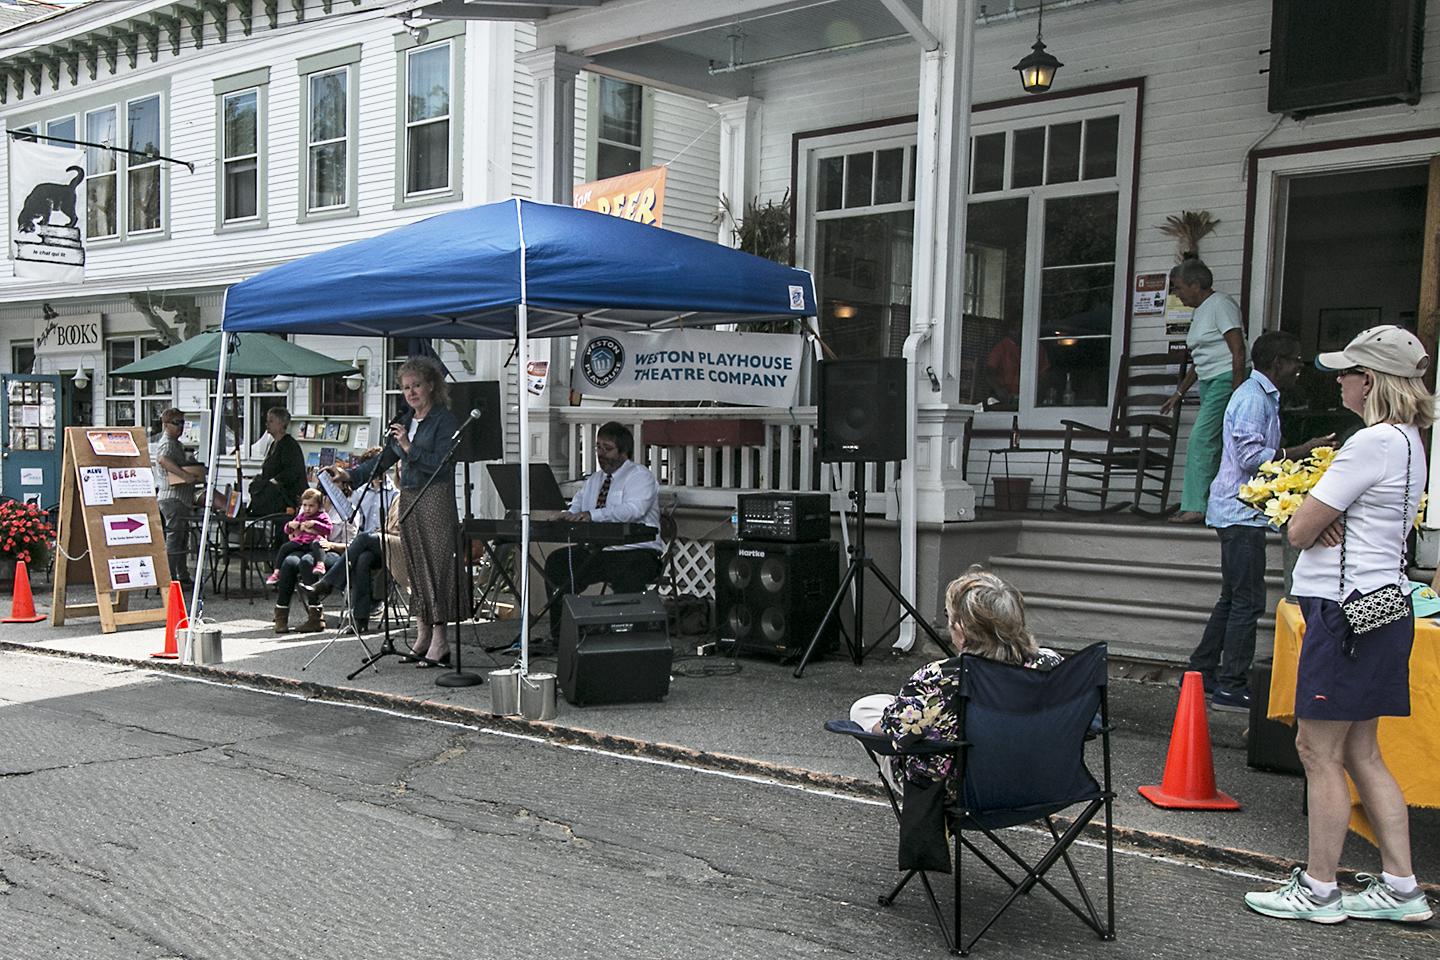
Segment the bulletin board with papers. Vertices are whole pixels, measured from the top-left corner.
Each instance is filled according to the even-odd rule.
[[[143,428],[73,427],[65,428],[56,558],[51,624],[64,625],[67,616],[98,616],[103,633],[111,633],[123,625],[164,622],[167,615],[163,605],[157,608],[130,609],[131,591],[156,588],[163,599],[170,585],[162,523],[156,498],[156,485]],[[94,583],[95,603],[66,603],[68,585]]]

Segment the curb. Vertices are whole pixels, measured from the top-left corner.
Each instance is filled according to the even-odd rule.
[[[596,748],[623,754],[683,764],[707,770],[762,778],[788,785],[815,788],[868,799],[886,800],[885,792],[878,782],[839,774],[830,774],[748,758],[547,722],[530,721],[514,716],[497,716],[482,710],[397,695],[337,687],[320,683],[172,661],[140,661],[111,655],[37,647],[21,642],[0,640],[0,650],[37,654],[56,658],[120,665],[148,671],[196,677],[224,684],[297,695],[320,701],[382,708],[401,714],[485,727],[509,733],[538,737],[561,744]],[[1282,877],[1302,863],[1286,858],[1243,849],[1216,846],[1202,841],[1157,832],[1114,825],[1115,842],[1137,852],[1166,856],[1202,864]],[[1081,833],[1089,841],[1104,843],[1104,824],[1092,821]],[[1440,897],[1440,884],[1421,884],[1431,897]],[[1341,879],[1354,882],[1354,872],[1341,869]],[[1056,824],[1067,825],[1073,820],[1056,816]]]

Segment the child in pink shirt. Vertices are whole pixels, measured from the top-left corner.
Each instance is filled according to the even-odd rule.
[[[308,488],[301,495],[298,511],[295,518],[286,523],[284,529],[290,539],[280,547],[275,563],[275,568],[266,581],[267,585],[274,585],[279,581],[280,568],[288,556],[298,553],[307,553],[312,557],[314,574],[324,574],[323,551],[319,542],[330,537],[333,525],[331,520],[322,509],[323,495],[318,489]]]

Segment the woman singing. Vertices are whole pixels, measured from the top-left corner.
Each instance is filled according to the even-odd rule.
[[[458,606],[455,565],[458,526],[453,467],[443,463],[460,422],[448,408],[448,393],[439,364],[426,357],[408,359],[397,371],[403,396],[412,411],[389,428],[389,445],[399,457],[401,497],[397,508],[404,517],[399,538],[411,581],[411,611],[416,623],[416,639],[412,649],[418,667],[448,666],[451,658],[446,624],[456,619]],[[349,479],[356,485],[367,483],[376,465],[386,458],[376,457],[357,467]],[[336,471],[337,478],[346,479],[344,471]]]
[[[1306,626],[1296,681],[1297,748],[1308,778],[1309,836],[1307,865],[1276,890],[1246,894],[1246,905],[1266,916],[1334,924],[1350,918],[1422,923],[1433,913],[1412,872],[1407,804],[1376,743],[1378,717],[1410,715],[1409,661],[1415,628],[1408,598],[1400,619],[1356,633],[1340,606],[1346,599],[1405,582],[1404,543],[1414,523],[1427,475],[1420,432],[1433,424],[1435,399],[1423,382],[1430,360],[1418,338],[1397,326],[1380,326],[1362,332],[1342,351],[1319,355],[1318,364],[1337,373],[1343,405],[1362,417],[1367,426],[1349,438],[1288,525],[1289,542],[1302,550],[1292,581]],[[1381,876],[1358,875],[1365,888],[1354,894],[1338,890],[1336,872],[1352,811],[1346,775],[1352,780],[1377,837],[1382,863]]]

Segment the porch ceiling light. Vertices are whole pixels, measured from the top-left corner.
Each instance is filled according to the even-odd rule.
[[[1042,39],[1043,27],[1043,2],[1039,5],[1037,24],[1037,37],[1031,52],[1012,68],[1020,73],[1023,88],[1027,93],[1037,94],[1047,92],[1053,83],[1056,71],[1064,65],[1047,51]]]

